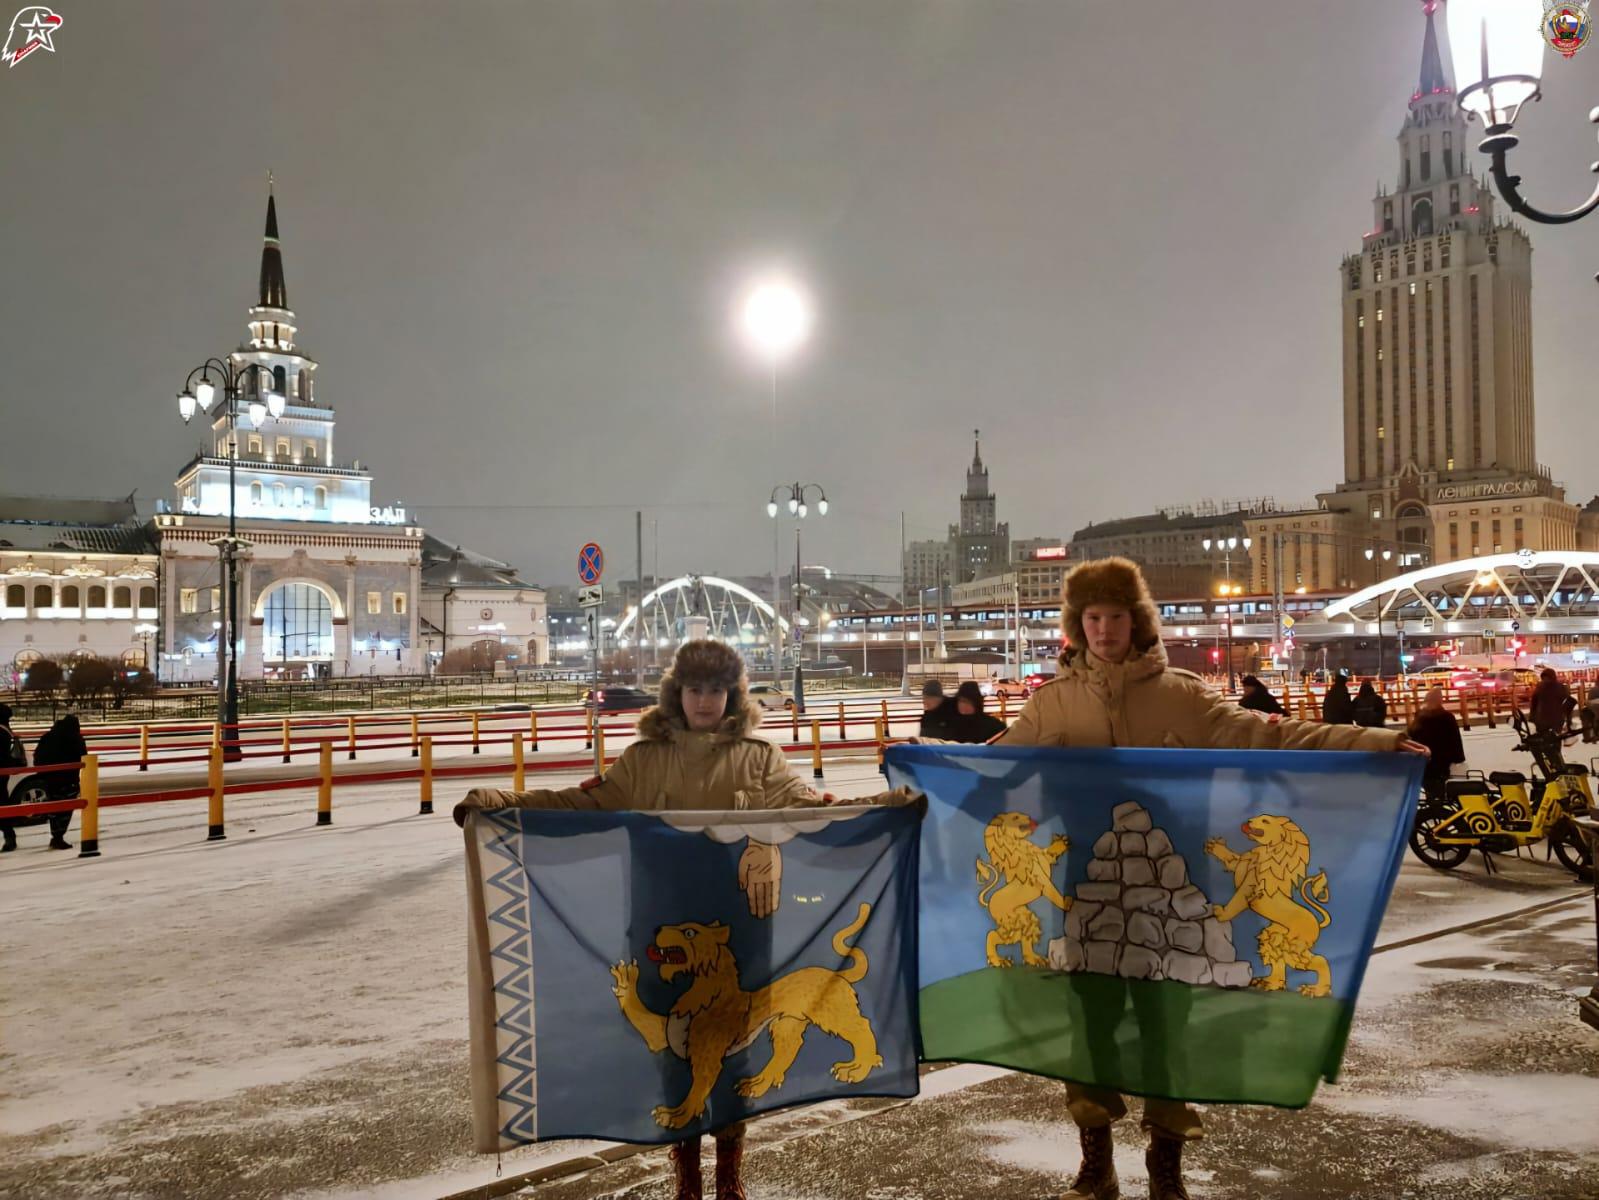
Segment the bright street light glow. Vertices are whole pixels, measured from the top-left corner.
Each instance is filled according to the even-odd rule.
[[[187,390],[179,394],[178,399],[182,419],[187,422],[193,417],[196,405],[196,397]]]
[[[195,389],[195,397],[202,411],[208,412],[213,402],[215,389],[213,385],[207,381],[202,379]]]
[[[738,323],[745,338],[757,353],[774,365],[790,357],[808,338],[812,323],[812,314],[808,300],[796,286],[785,280],[772,280],[757,285],[747,294],[740,307]]]

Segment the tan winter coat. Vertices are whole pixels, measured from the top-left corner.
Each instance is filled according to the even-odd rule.
[[[680,717],[666,715],[659,706],[646,711],[638,722],[640,740],[629,746],[599,781],[576,787],[518,792],[487,788],[473,788],[457,810],[516,807],[599,810],[686,810],[707,811],[779,808],[822,803],[820,796],[791,770],[780,748],[753,733],[760,720],[759,708],[747,704],[716,732],[689,732]]]
[[[1269,719],[1226,700],[1191,672],[1168,667],[1164,646],[1157,642],[1147,650],[1135,651],[1121,664],[1108,663],[1082,650],[1073,651],[1054,680],[1040,688],[1027,702],[1015,723],[992,744],[1028,746],[1137,747],[1394,751],[1403,739],[1403,732],[1283,719]]]

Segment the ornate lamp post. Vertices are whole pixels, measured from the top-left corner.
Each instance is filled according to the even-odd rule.
[[[774,486],[767,505],[768,516],[775,520],[778,516],[780,499],[784,499],[789,513],[795,516],[795,562],[792,592],[792,623],[795,652],[795,662],[793,682],[794,701],[797,711],[804,712],[802,661],[803,635],[801,623],[801,523],[808,513],[807,495],[814,492],[818,498],[816,506],[818,515],[825,516],[829,508],[824,489],[816,483],[797,483]],[[774,632],[778,625],[774,619]]]
[[[1201,540],[1202,547],[1208,554],[1214,547],[1223,557],[1225,582],[1219,593],[1225,597],[1242,593],[1241,587],[1235,590],[1231,582],[1230,569],[1230,554],[1241,546],[1245,554],[1251,549],[1252,538],[1230,536],[1216,539],[1206,538]],[[1228,688],[1230,692],[1236,690],[1236,676],[1234,668],[1232,648],[1232,618],[1229,604],[1226,615]]]
[[[1506,160],[1519,141],[1512,129],[1523,105],[1539,97],[1545,37],[1540,0],[1450,0],[1447,16],[1460,107],[1468,114],[1482,117],[1486,135],[1478,147],[1490,156],[1492,177],[1499,193],[1512,210],[1533,221],[1545,224],[1566,224],[1581,219],[1599,207],[1599,185],[1582,205],[1565,211],[1546,212],[1530,204],[1520,192],[1521,177],[1511,174]],[[1599,988],[1598,984],[1579,1004],[1582,1021],[1599,1030]],[[1599,823],[1589,817],[1580,819],[1594,846],[1599,849]],[[1596,875],[1596,926],[1599,930],[1599,879]],[[1590,122],[1599,124],[1599,107],[1589,111]],[[1599,162],[1590,168],[1599,173]]]
[[[1384,652],[1382,603],[1380,598],[1377,603],[1378,664],[1377,675],[1379,682],[1384,678]],[[1385,547],[1379,551],[1369,545],[1363,552],[1368,562],[1372,561],[1380,554],[1381,559],[1385,562],[1391,561],[1393,553],[1391,549]]]
[[[1599,207],[1599,186],[1578,208],[1550,213],[1531,205],[1520,192],[1521,177],[1510,172],[1506,159],[1519,140],[1512,129],[1523,105],[1540,97],[1541,65],[1546,45],[1542,26],[1543,6],[1539,0],[1450,0],[1446,12],[1459,107],[1468,115],[1482,118],[1486,134],[1478,147],[1491,158],[1491,174],[1501,196],[1513,211],[1542,224],[1561,224],[1578,220]],[[1599,123],[1599,107],[1590,111],[1590,122]],[[1428,0],[1429,13],[1437,0]]]
[[[224,758],[232,763],[243,758],[238,742],[237,648],[238,644],[237,597],[237,552],[244,544],[237,535],[236,512],[237,427],[242,400],[246,418],[258,429],[269,414],[275,418],[284,414],[286,402],[271,371],[260,363],[237,364],[213,356],[190,372],[178,397],[179,414],[187,424],[198,410],[208,414],[216,400],[217,384],[223,388],[220,415],[226,420],[228,432],[228,535],[214,540],[221,558],[224,581],[224,607],[218,635],[218,722],[222,727]],[[248,400],[244,400],[245,385],[254,375],[257,385]]]

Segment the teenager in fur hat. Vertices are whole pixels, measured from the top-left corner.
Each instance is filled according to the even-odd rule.
[[[608,810],[724,810],[777,808],[831,803],[833,797],[819,795],[791,769],[780,748],[755,734],[761,720],[760,708],[749,701],[743,662],[731,646],[709,639],[686,642],[678,648],[671,670],[661,680],[659,704],[640,715],[637,739],[604,774],[577,787],[526,791],[474,788],[454,810],[455,823],[462,826],[469,810],[514,807]],[[756,917],[768,917],[778,906],[782,861],[778,847],[749,841],[739,861],[739,882]],[[716,1200],[747,1200],[740,1176],[743,1145],[743,1123],[716,1130]],[[699,1137],[679,1142],[671,1149],[677,1200],[702,1200]],[[913,799],[908,791],[855,799],[850,803],[905,803]]]
[[[1225,701],[1193,673],[1168,667],[1157,612],[1137,565],[1127,559],[1111,558],[1081,564],[1066,576],[1061,612],[1066,644],[1057,678],[1038,689],[1009,729],[994,741],[1002,745],[1350,750],[1427,752],[1400,732],[1263,717]],[[1084,1161],[1067,1197],[1073,1200],[1113,1200],[1120,1192],[1113,1161],[1111,1124],[1127,1113],[1123,1097],[1111,1091],[1067,1083],[1069,1111],[1079,1129]],[[1146,1157],[1152,1200],[1189,1200],[1180,1172],[1183,1142],[1201,1137],[1200,1115],[1190,1104],[1150,1097],[1145,1103],[1144,1127],[1152,1134]]]

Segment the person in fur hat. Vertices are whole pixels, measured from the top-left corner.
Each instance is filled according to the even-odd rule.
[[[820,795],[791,769],[781,749],[756,734],[762,710],[749,700],[744,664],[736,651],[722,642],[708,639],[682,643],[661,682],[659,702],[639,717],[637,738],[603,774],[576,787],[519,791],[474,787],[454,809],[456,825],[464,825],[468,811],[517,807],[605,810],[684,810],[707,811],[778,808],[831,803],[834,797]],[[765,918],[777,909],[781,879],[781,856],[777,847],[748,841],[737,870],[753,916]],[[716,1148],[715,1200],[747,1200],[741,1177],[743,1123],[713,1131]],[[671,1150],[677,1200],[703,1200],[699,1137],[677,1142]],[[908,803],[915,797],[905,790],[851,800],[855,803]]]
[[[1263,717],[1225,701],[1193,673],[1168,667],[1158,614],[1136,563],[1120,557],[1082,563],[1068,573],[1064,585],[1062,616],[1065,646],[1057,676],[1030,697],[1017,719],[995,745],[1355,750],[1428,752],[1401,732]],[[1079,1130],[1084,1160],[1067,1198],[1071,1200],[1113,1200],[1120,1192],[1113,1160],[1111,1125],[1127,1113],[1123,1097],[1112,1091],[1068,1083],[1068,1109]],[[1146,1156],[1151,1200],[1188,1200],[1180,1167],[1183,1144],[1203,1134],[1199,1113],[1189,1104],[1153,1097],[1146,1100],[1143,1124],[1152,1137]]]

